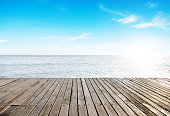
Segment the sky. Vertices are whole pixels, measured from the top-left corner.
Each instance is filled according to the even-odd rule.
[[[133,57],[135,54],[156,56],[165,55],[170,55],[170,1],[168,0],[0,0],[0,55],[123,55],[132,54]]]

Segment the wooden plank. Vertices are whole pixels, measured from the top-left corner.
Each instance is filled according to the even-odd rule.
[[[6,88],[7,87],[9,87],[15,85],[15,84],[21,82],[19,81],[27,80],[24,78],[20,78],[16,79],[16,80],[11,82],[11,83],[6,84],[2,86],[0,86],[0,90],[2,90]],[[6,80],[7,80],[7,79],[6,78]],[[2,80],[2,82],[3,82],[3,81]]]
[[[6,99],[15,93],[23,88],[23,85],[27,85],[31,82],[29,81],[22,81],[24,82],[20,82],[19,85],[18,83],[16,87],[16,85],[13,87],[9,88],[1,93],[0,100],[0,105],[2,105],[1,102],[5,99]]]
[[[84,91],[85,99],[87,107],[88,115],[91,116],[98,116],[97,112],[94,105],[88,90],[86,83],[84,78],[81,78],[82,82],[83,89]]]
[[[10,107],[0,114],[0,116],[7,116],[14,110],[19,106],[11,105]]]
[[[37,105],[39,102],[43,97],[49,90],[53,85],[56,81],[56,79],[52,79],[52,80],[46,88],[33,100],[30,104],[31,105]]]
[[[156,91],[161,94],[167,96],[167,94],[170,95],[169,89],[170,91],[170,89],[164,88],[162,88],[162,86],[160,84],[153,82],[150,81],[145,79],[138,79],[138,78],[134,81],[139,81],[137,82],[141,83],[146,86],[152,88],[156,93]]]
[[[104,84],[102,80],[100,78],[100,80],[104,85],[105,87],[116,101],[124,110],[124,112],[125,110],[127,114],[132,116],[136,116],[136,115],[133,110],[128,107],[128,105],[126,105],[122,99],[113,91],[112,90],[108,85]]]
[[[138,115],[142,116],[146,116],[146,114],[145,114],[139,109],[130,101],[128,101],[130,100],[126,98],[122,93],[117,90],[117,88],[115,88],[112,84],[107,81],[103,81],[113,90],[111,91],[114,91],[125,103],[126,104]]]
[[[139,82],[137,83],[141,83],[145,86],[148,87],[156,92],[161,95],[167,98],[168,100],[170,98],[170,94],[167,93],[167,89],[166,91],[163,89],[159,89],[161,88],[156,86],[158,85],[154,85],[148,81],[147,81],[144,79],[139,79]],[[138,80],[137,78],[136,80]]]
[[[15,92],[15,88],[17,88],[21,83],[26,82],[26,79],[20,79],[12,83],[8,84],[8,86],[6,85],[1,87],[0,90],[0,98],[1,98],[7,94],[11,93],[14,89]],[[17,85],[17,86],[16,87],[16,85]]]
[[[122,83],[123,81],[125,85],[126,83],[127,86],[135,91],[141,95],[145,97],[143,98],[149,99],[149,102],[150,100],[152,104],[156,107],[157,105],[160,106],[156,108],[161,111],[161,112],[166,114],[167,116],[167,111],[169,110],[170,112],[170,109],[168,105],[166,105],[159,101],[159,99],[155,100],[157,99],[153,98],[154,97],[150,95],[143,91],[138,88],[134,88],[136,87],[131,84],[132,85],[128,85],[129,83],[124,79],[122,79]]]
[[[112,82],[112,86],[114,86],[118,91],[119,89],[119,92],[125,96],[135,105],[146,114],[150,116],[156,116],[156,114],[154,113],[147,107],[142,103],[146,103],[145,104],[147,103],[142,99],[138,97],[138,96],[127,89],[114,80],[112,79],[111,79],[107,82]]]
[[[31,108],[32,108],[34,107],[30,105],[31,102],[45,89],[49,84],[52,80],[53,79],[49,79],[44,83],[46,84],[41,85],[39,89],[37,90],[39,91],[36,91],[23,102],[19,107],[19,112],[17,112],[18,111],[18,107],[17,110],[15,110],[15,113],[11,113],[15,115],[12,116],[16,116],[15,114],[20,115],[21,113],[24,114],[24,113],[27,114],[30,112]]]
[[[105,108],[105,109],[107,112],[109,116],[114,115],[114,116],[118,116],[118,115],[115,110],[109,102],[105,97],[103,93],[99,88],[96,82],[96,79],[89,79],[92,84],[93,88],[95,89],[96,93],[98,96],[101,102]]]
[[[150,95],[147,94],[143,91],[139,90],[139,89],[134,87],[131,83],[131,85],[128,85],[128,82],[125,80],[120,81],[122,82],[127,86],[132,89],[139,95],[143,98],[144,98],[146,102],[146,100],[150,101],[150,105],[151,104],[154,106],[160,111],[166,115],[170,115],[170,112],[169,114],[167,110],[169,110],[170,111],[169,107],[164,104],[160,102],[156,102],[158,101]],[[124,82],[125,81],[127,82]]]
[[[155,88],[150,86],[150,85],[145,83],[145,82],[142,81],[137,79],[135,80],[131,79],[133,80],[133,82],[137,83],[137,84],[142,86],[143,87],[144,87],[149,90],[153,91],[154,93],[160,95],[158,96],[162,96],[162,98],[166,98],[164,99],[168,100],[169,103],[169,99],[170,100],[168,96],[163,93],[161,93],[163,92]]]
[[[158,95],[154,95],[154,93],[150,91],[149,91],[146,89],[142,87],[137,84],[133,83],[127,79],[123,79],[124,82],[125,80],[126,84],[127,84],[134,88],[136,90],[141,94],[145,96],[147,98],[151,100],[159,105],[167,110],[170,110],[170,105],[169,107],[170,104],[167,102],[163,100],[159,97],[156,96]]]
[[[92,88],[92,83],[89,83],[91,82],[87,79],[85,79],[89,90],[89,92],[93,101],[95,106],[98,113],[98,115],[105,116],[109,115],[108,114],[103,106],[103,105],[97,95],[93,87]]]
[[[24,93],[19,99],[15,100],[16,101],[12,104],[15,105],[20,105],[30,96],[28,95],[32,95],[37,89],[40,89],[38,88],[48,80],[46,79],[40,79],[36,80],[35,84],[32,85],[27,92]]]
[[[42,110],[40,114],[40,116],[48,116],[52,108],[54,103],[55,103],[56,98],[57,98],[60,91],[64,84],[65,79],[61,79],[61,80],[58,85],[55,89],[51,96],[50,97],[48,101]]]
[[[1,106],[2,106],[4,107],[0,108],[0,114],[2,112],[11,105],[14,101],[20,97],[27,91],[29,90],[27,89],[35,83],[35,80],[34,82],[31,78],[31,80],[26,83],[28,84],[24,84],[21,89],[20,89],[6,99],[0,102]]]
[[[122,108],[116,101],[109,92],[111,90],[106,89],[104,86],[105,84],[100,80],[96,79],[98,84],[98,86],[106,98],[110,103],[115,110],[119,116],[128,116],[124,110]]]
[[[42,109],[46,104],[46,103],[52,94],[54,90],[58,84],[60,79],[56,80],[58,79],[54,79],[55,82],[53,83],[51,87],[45,94],[42,98],[34,108],[29,115],[30,116],[34,116],[39,115]]]
[[[78,116],[78,109],[77,102],[78,104],[77,98],[78,94],[76,93],[78,93],[77,88],[77,79],[74,78],[73,81],[73,85],[71,94],[71,98],[69,112],[69,116]]]
[[[64,83],[63,87],[62,87],[60,92],[54,104],[53,105],[53,106],[50,112],[49,116],[54,116],[59,114],[60,108],[63,101],[63,100],[65,93],[68,83],[68,80],[70,79],[66,79],[66,81]]]
[[[44,79],[44,82],[43,80],[42,84],[39,85],[37,89],[36,87],[37,91],[36,89],[34,93],[34,90],[32,94],[31,92],[31,95],[27,98],[26,99],[26,100],[21,103],[21,105],[26,106],[26,105],[30,105],[31,102],[44,90],[52,80],[50,79]]]
[[[167,91],[170,95],[169,89],[170,91],[169,86],[170,88],[170,82],[161,80],[160,79],[158,80],[148,78],[147,81],[149,81],[158,87],[164,90],[166,90],[166,93]]]
[[[99,116],[97,115],[105,116],[109,115],[110,116],[126,116],[131,115],[146,116],[154,116],[158,115],[161,116],[170,115],[170,98],[169,100],[170,92],[170,79],[166,78],[102,78],[68,78],[63,79],[51,78],[26,78],[21,79],[19,78],[15,79],[9,78],[11,79],[0,78],[0,116],[51,116],[55,115],[64,116],[72,115],[73,116]]]
[[[20,78],[11,78],[7,79],[5,78],[1,78],[0,81],[0,88],[2,86],[9,85],[9,83],[15,82],[15,81],[19,79]]]
[[[87,116],[88,115],[87,108],[85,100],[84,91],[82,85],[81,79],[78,78],[77,80],[78,88],[78,112],[79,116]]]
[[[132,82],[130,83],[133,83],[137,86],[145,90],[146,91],[147,91],[152,94],[158,97],[163,100],[167,103],[170,103],[170,99],[168,99],[165,97],[156,92],[152,89],[143,85],[142,84],[137,82],[133,79],[127,79]]]
[[[169,89],[170,85],[170,80],[165,79],[167,80],[163,79],[149,79],[152,81],[157,82],[155,83],[159,84],[164,87],[168,89]]]
[[[24,100],[18,103],[20,104],[18,108],[17,106],[17,110],[16,108],[10,115],[11,116],[17,116],[22,112],[25,107],[26,109],[26,105],[30,103],[41,91],[45,86],[46,88],[47,83],[48,85],[49,79],[42,79],[41,84],[38,85],[35,89],[36,90],[31,91],[33,92],[29,94],[31,95],[27,95],[29,96]]]
[[[120,82],[120,78],[119,81],[116,81],[120,83],[118,84],[120,84],[135,94],[145,101],[143,104],[149,108],[154,112],[155,112],[155,114],[162,116],[166,114],[168,114],[168,112],[164,109],[162,108],[158,105],[146,98],[140,94],[135,91],[136,90],[130,89],[132,88],[126,85],[126,84],[121,81]],[[145,103],[146,101],[147,103],[148,104]]]
[[[6,86],[8,86],[12,83],[17,83],[15,82],[21,79],[22,78],[0,78],[0,88],[2,88]]]
[[[68,87],[67,87],[64,97],[64,99],[62,103],[61,108],[59,112],[59,115],[64,116],[68,116],[69,114],[69,109],[71,97],[72,92],[71,89],[72,91],[72,86],[73,82],[71,81],[74,79],[69,79]]]
[[[24,116],[25,116],[29,115],[32,111],[37,105],[43,97],[52,86],[55,82],[55,79],[52,79],[52,80],[46,87],[42,92],[41,90],[41,93],[28,105],[32,107],[27,108],[29,107],[26,107],[22,113],[19,115]]]

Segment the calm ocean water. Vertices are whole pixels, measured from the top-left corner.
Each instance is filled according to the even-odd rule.
[[[154,59],[154,62],[150,63],[133,62],[123,57],[119,56],[73,56],[69,55],[71,56],[0,56],[0,77],[3,78],[19,78],[17,77],[24,78],[45,78],[70,77],[68,78],[77,77],[130,77],[166,77],[170,78],[170,58]]]

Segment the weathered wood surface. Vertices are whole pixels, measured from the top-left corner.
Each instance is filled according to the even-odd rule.
[[[14,79],[0,78],[0,116],[57,116],[55,115],[64,116],[113,116],[148,116],[170,116],[170,79],[166,78],[33,78],[18,78]]]

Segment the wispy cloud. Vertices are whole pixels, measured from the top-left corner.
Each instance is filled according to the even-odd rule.
[[[100,9],[109,13],[117,15],[122,16],[124,17],[125,15],[123,13],[112,10],[111,10],[107,8],[105,8],[103,4],[100,4],[99,7]]]
[[[108,9],[109,8],[104,7],[103,3],[102,5],[101,3],[99,6],[100,9],[109,13],[117,15],[122,17],[124,17],[120,19],[112,18],[112,20],[117,20],[117,21],[122,23],[125,24],[135,22],[138,20],[137,16],[133,15],[128,15],[128,16],[124,14],[123,13]]]
[[[45,37],[41,37],[38,39],[66,39],[70,37],[62,36],[47,36]]]
[[[145,5],[149,8],[153,8],[157,7],[157,4],[149,2],[148,1]]]
[[[8,40],[0,40],[0,43],[4,43],[10,41]]]
[[[167,20],[169,19],[166,17],[161,17],[161,15],[157,15],[159,16],[155,16],[152,20],[151,22],[146,22],[134,25],[133,26],[133,27],[143,29],[141,28],[155,27],[162,28],[163,29],[167,29],[167,25],[168,27],[170,24]]]
[[[70,38],[71,42],[72,41],[83,39],[90,39],[94,38],[89,36],[92,34],[88,33],[81,33],[83,34]]]
[[[42,39],[55,40],[65,40],[68,41],[66,40],[70,41],[74,41],[82,39],[93,39],[93,36],[92,38],[90,33],[82,33],[81,35],[73,36],[51,36],[41,37],[38,39]]]
[[[119,22],[126,23],[124,24],[129,23],[135,22],[139,19],[134,15],[130,15],[130,16],[117,20]]]

